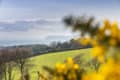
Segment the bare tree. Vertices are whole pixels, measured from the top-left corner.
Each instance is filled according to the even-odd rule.
[[[7,69],[7,80],[13,80],[14,76],[13,78],[13,69],[14,71],[16,64],[15,66],[15,62],[11,61],[11,62],[6,63],[7,67],[6,65]]]
[[[9,48],[4,48],[6,49],[1,49],[0,52],[0,80],[4,79],[5,80],[12,80],[12,74],[14,66],[15,63],[12,61],[10,60],[13,60],[15,55],[15,49]]]
[[[9,51],[6,49],[7,50],[4,49],[0,50],[0,80],[4,80],[2,79],[7,80],[7,66],[5,62],[6,58],[7,60],[6,53]]]
[[[21,48],[17,47],[15,48],[9,48],[1,49],[0,52],[0,80],[4,80],[2,79],[7,80],[12,80],[12,75],[13,69],[16,63],[17,67],[18,66],[21,73],[21,76],[24,76],[24,71],[26,64],[27,66],[28,60],[29,59],[25,59],[30,56],[31,56],[31,52],[32,52],[30,48],[23,48],[25,47]]]
[[[19,56],[17,60],[15,60],[16,63],[20,71],[21,75],[21,79],[24,80],[24,74],[25,76],[24,70],[25,72],[25,67],[29,67],[27,65],[29,64],[26,64],[30,61],[25,57],[28,57],[31,53],[31,49],[23,48],[16,48],[15,52],[16,51],[16,58],[18,55],[17,54],[19,54]]]
[[[6,66],[4,63],[1,63],[0,66],[0,80],[1,80],[5,79],[6,80]]]

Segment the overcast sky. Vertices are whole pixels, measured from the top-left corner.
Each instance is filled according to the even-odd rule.
[[[30,44],[44,43],[48,43],[51,41],[64,41],[69,39],[75,36],[72,32],[64,27],[64,25],[61,20],[62,20],[64,16],[71,14],[76,15],[81,15],[85,14],[91,16],[95,16],[96,19],[100,21],[101,21],[106,18],[110,19],[111,20],[117,20],[119,23],[120,15],[120,1],[118,0],[0,0],[0,46],[7,45],[11,45]]]

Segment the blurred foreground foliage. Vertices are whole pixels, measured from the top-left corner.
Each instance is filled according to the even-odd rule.
[[[101,26],[97,21],[96,23],[94,17],[90,17],[82,16],[78,17],[72,16],[66,16],[64,19],[65,25],[72,29],[73,32],[78,32],[80,33],[80,37],[76,39],[79,42],[84,45],[92,45],[91,53],[93,60],[94,58],[97,62],[94,64],[92,65],[97,65],[97,69],[90,71],[84,70],[84,68],[79,66],[79,65],[74,63],[74,61],[70,58],[68,58],[67,62],[63,64],[56,64],[56,67],[53,69],[48,68],[50,67],[44,67],[44,69],[48,71],[50,74],[51,78],[48,79],[51,80],[120,80],[120,53],[120,29],[117,22],[115,22],[111,23],[108,19],[104,20],[103,24]]]

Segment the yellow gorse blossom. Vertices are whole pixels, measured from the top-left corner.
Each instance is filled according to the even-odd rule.
[[[89,43],[90,45],[91,39],[89,38],[82,38],[81,40],[80,38],[80,43],[84,46],[88,45]]]
[[[69,65],[73,65],[74,63],[73,59],[70,57],[68,58],[67,59],[67,64]]]
[[[64,73],[65,75],[66,71],[66,66],[67,68],[66,64],[58,63],[56,65],[56,69],[58,73]]]
[[[108,60],[108,62],[102,65],[99,70],[99,74],[103,75],[104,79],[105,80],[119,80],[120,78],[120,63],[119,62],[115,62],[112,58],[112,60]]]
[[[80,40],[80,43],[84,45],[86,45],[91,44],[93,47],[92,52],[91,52],[93,57],[97,57],[99,59],[97,60],[104,61],[104,55],[107,55],[105,54],[107,50],[108,49],[111,47],[111,46],[114,47],[115,47],[120,44],[120,35],[119,37],[120,33],[120,30],[118,26],[118,23],[117,22],[113,22],[112,25],[109,20],[106,19],[104,22],[104,23],[103,27],[99,28],[98,31],[98,32],[95,37],[91,36],[88,38],[84,38]],[[104,47],[107,47],[107,49],[106,48]],[[104,45],[101,45],[102,44]]]
[[[89,74],[84,74],[86,75],[82,76],[82,80],[104,80],[104,77],[100,74],[99,74],[96,72],[92,72]]]
[[[113,38],[112,37],[109,41],[109,44],[112,46],[116,46],[117,44],[117,40]]]
[[[115,62],[113,59],[109,59],[107,63],[101,65],[99,71],[97,72],[93,72],[83,76],[82,79],[83,80],[120,80],[120,70],[119,72],[120,68],[120,63]]]
[[[104,19],[104,29],[109,29],[111,26],[110,22],[107,18],[105,21]]]
[[[78,70],[79,69],[79,65],[78,64],[74,64],[73,69]]]
[[[105,47],[101,46],[94,46],[96,47],[92,48],[92,52],[91,52],[93,57],[98,58],[98,59],[100,62],[104,62],[104,57],[106,49]]]
[[[78,64],[74,63],[73,59],[70,57],[65,61],[67,62],[63,63],[57,63],[55,69],[55,71],[53,72],[55,72],[52,78],[54,80],[67,80],[65,79],[70,80],[77,80],[78,74],[77,74],[79,70],[80,69]]]
[[[107,52],[107,50],[110,50],[108,49],[112,47],[110,46],[119,48],[120,40],[120,30],[118,26],[118,23],[117,22],[113,22],[112,25],[109,20],[105,20],[104,23],[103,27],[98,29],[98,34],[97,32],[95,39],[94,37],[88,38],[88,41],[86,37],[86,39],[82,39],[81,42],[83,44],[88,45],[86,44],[91,44],[93,47],[91,52],[93,57],[99,58],[97,59],[101,62],[105,62],[105,63],[103,63],[100,67],[98,72],[93,72],[83,76],[82,80],[120,80],[120,61],[117,61],[117,63],[114,59],[114,58],[107,60],[107,61],[106,63],[105,61],[105,56]],[[106,35],[106,32],[110,32],[108,33]],[[113,53],[114,55],[116,54],[114,53]]]
[[[98,57],[104,55],[105,51],[105,48],[101,46],[95,46],[92,50],[92,52],[91,52],[94,57]]]
[[[119,52],[120,46],[120,29],[117,22],[110,23],[110,21],[106,19],[104,22],[103,27],[99,28],[98,29],[98,30],[95,36],[89,36],[89,38],[87,38],[83,37],[82,39],[78,40],[81,44],[85,46],[89,44],[91,44],[93,48],[92,47],[91,52],[92,58],[97,58],[99,60],[100,64],[100,67],[99,65],[98,70],[89,72],[86,71],[86,73],[78,73],[81,69],[78,64],[75,63],[71,57],[69,57],[66,61],[66,63],[59,64],[61,63],[56,64],[56,68],[55,72],[60,74],[59,77],[53,77],[54,79],[52,80],[120,80],[120,59],[117,59],[116,56],[120,56]],[[111,54],[110,55],[109,50],[110,50],[113,49],[115,50],[112,50]],[[79,76],[81,75],[81,77],[77,77]],[[111,55],[112,53],[112,57]]]
[[[118,37],[118,31],[119,31],[118,27],[118,23],[116,22],[114,22],[111,26],[110,30],[111,32],[111,37]]]

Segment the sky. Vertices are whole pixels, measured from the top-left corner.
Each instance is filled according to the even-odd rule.
[[[36,44],[49,43],[53,41],[64,41],[68,40],[77,36],[77,34],[73,33],[72,32],[70,29],[67,29],[62,21],[63,17],[69,15],[73,15],[78,16],[83,15],[94,16],[98,21],[102,21],[107,18],[111,20],[111,21],[115,21],[113,20],[120,22],[120,8],[120,0],[0,0],[0,46],[18,45],[29,44]]]

